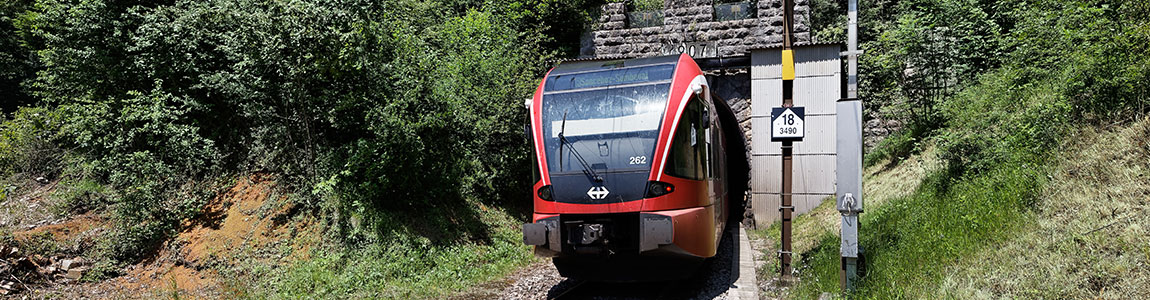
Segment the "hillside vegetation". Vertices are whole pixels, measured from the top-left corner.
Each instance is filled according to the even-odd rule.
[[[863,98],[881,109],[881,116],[908,120],[909,125],[866,154],[866,165],[892,168],[930,147],[943,166],[926,174],[912,193],[871,205],[863,216],[861,244],[866,253],[867,270],[853,296],[871,298],[1010,297],[1035,298],[1146,298],[1149,253],[1140,223],[1144,198],[1146,133],[1143,120],[1150,109],[1150,46],[1150,1],[976,1],[924,0],[868,2],[864,7],[862,77]],[[804,299],[839,290],[839,242],[836,230],[825,230],[821,241],[804,253],[797,296]],[[841,27],[816,28],[816,37],[841,38]],[[819,5],[834,8],[842,3],[814,0],[815,18],[819,17]]]
[[[106,221],[77,247],[42,247],[23,237],[24,224],[6,223],[2,233],[5,245],[37,250],[44,256],[86,257],[95,262],[85,280],[99,280],[124,274],[124,267],[147,260],[173,245],[165,242],[189,228],[187,221],[207,218],[214,201],[251,173],[265,174],[272,201],[263,211],[290,208],[277,222],[306,222],[324,237],[307,260],[245,265],[260,272],[226,269],[237,261],[204,265],[230,275],[258,294],[381,297],[433,296],[449,293],[527,262],[529,254],[514,235],[517,220],[524,219],[529,167],[521,124],[525,117],[521,104],[551,60],[574,52],[590,4],[579,1],[451,1],[417,0],[386,1],[124,0],[17,0],[0,3],[0,109],[0,203],[12,199],[41,201],[52,208],[18,218],[54,220],[85,214],[96,214]]]

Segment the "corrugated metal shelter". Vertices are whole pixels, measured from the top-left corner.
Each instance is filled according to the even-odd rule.
[[[835,195],[836,143],[835,129],[836,102],[843,97],[843,80],[840,54],[843,47],[839,44],[795,46],[794,106],[806,107],[806,135],[803,141],[794,143],[793,200],[796,215],[808,212],[819,205],[822,200]],[[751,49],[752,170],[751,199],[755,223],[761,225],[772,223],[780,218],[779,210],[782,186],[781,161],[782,154],[781,142],[770,142],[771,108],[782,106],[782,83],[781,48]]]

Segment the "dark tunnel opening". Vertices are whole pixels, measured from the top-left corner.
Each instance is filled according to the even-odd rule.
[[[746,205],[749,201],[746,192],[749,188],[750,172],[750,163],[747,150],[746,139],[740,127],[737,117],[727,102],[716,95],[714,99],[723,133],[727,146],[725,144],[728,186],[728,196],[730,201],[728,222],[732,224],[743,221],[746,216]]]

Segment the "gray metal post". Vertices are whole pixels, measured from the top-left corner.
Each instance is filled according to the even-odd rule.
[[[858,50],[857,39],[857,0],[848,0],[848,29],[847,52],[848,60],[847,99],[857,99],[857,85],[858,81],[857,66],[857,56],[862,53]]]
[[[836,103],[836,110],[837,198],[836,206],[842,215],[841,242],[840,248],[841,258],[840,281],[843,291],[853,290],[858,276],[858,263],[860,255],[858,240],[859,234],[859,223],[858,214],[863,211],[862,160],[863,147],[862,134],[862,102],[858,99],[857,88],[858,79],[857,68],[857,56],[862,53],[857,49],[857,0],[848,0],[848,39],[846,56],[848,60],[847,97]]]
[[[856,99],[845,99],[836,103],[836,141],[837,167],[836,171],[837,181],[837,208],[842,215],[841,242],[840,252],[843,259],[841,282],[844,289],[852,289],[854,278],[858,276],[855,271],[859,254],[858,239],[859,229],[858,214],[863,211],[862,176],[862,134],[861,130],[862,110],[861,102]]]

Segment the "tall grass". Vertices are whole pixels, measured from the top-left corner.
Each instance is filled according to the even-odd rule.
[[[1011,236],[1013,229],[1030,215],[1026,208],[1032,206],[1045,180],[1045,169],[1020,165],[1006,166],[966,180],[952,181],[944,171],[932,173],[913,195],[894,200],[862,215],[861,240],[868,263],[867,271],[857,292],[861,296],[903,297],[918,298],[926,297],[951,264],[993,242]],[[800,297],[816,297],[818,292],[839,290],[839,237],[829,232],[821,240],[822,245],[803,255],[811,260],[803,264],[810,266],[810,281],[797,290]]]

